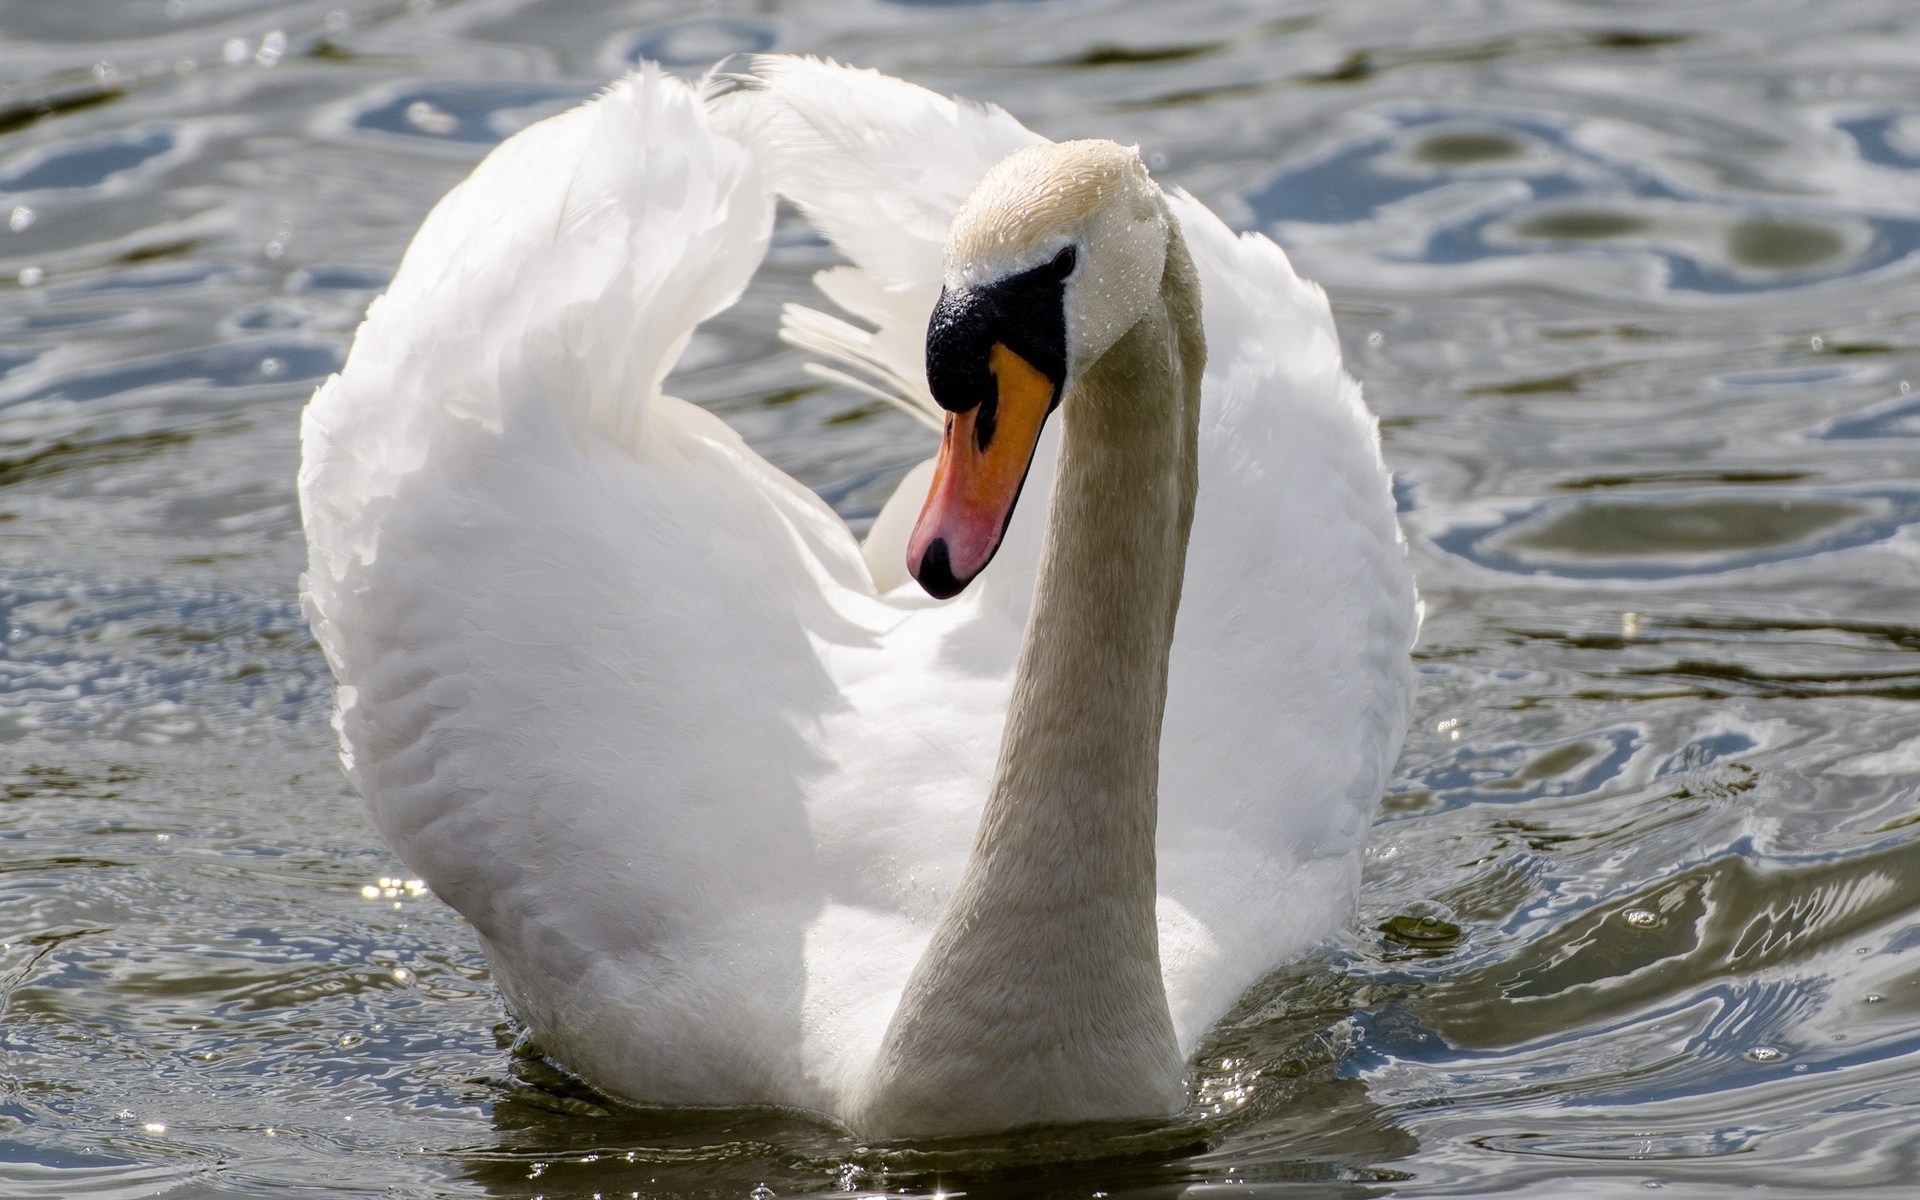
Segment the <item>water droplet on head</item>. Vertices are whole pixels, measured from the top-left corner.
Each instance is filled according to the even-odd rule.
[[[1384,344],[1384,334],[1380,331],[1375,330],[1369,333],[1366,340],[1368,345],[1376,348]]]
[[[1632,637],[1637,636],[1639,616],[1637,612],[1627,611],[1621,613],[1620,618],[1621,636],[1626,637]]]
[[[266,35],[254,57],[257,64],[263,67],[271,67],[277,64],[283,56],[286,48],[286,36],[283,31],[273,30]]]
[[[250,57],[250,45],[245,39],[238,37],[233,37],[226,40],[222,46],[222,60],[228,64],[237,65]]]
[[[284,365],[280,359],[269,357],[261,360],[258,368],[261,374],[268,377],[277,376],[282,370]]]
[[[20,270],[17,277],[18,284],[23,287],[34,287],[41,283],[45,276],[44,270],[36,266],[29,266]]]
[[[1877,993],[1868,993],[1862,1000],[1866,1003],[1878,1003],[1884,1001],[1884,996]]]
[[[1623,919],[1631,926],[1638,928],[1653,928],[1662,924],[1663,920],[1657,913],[1643,909],[1629,909],[1624,912]]]
[[[1911,390],[1911,384],[1907,381],[1903,380],[1899,382],[1898,390],[1901,395],[1909,394]]]
[[[1820,335],[1815,335],[1810,338],[1810,345],[1811,349],[1817,352],[1823,349],[1824,345],[1824,340]]]
[[[1752,1061],[1764,1063],[1780,1061],[1786,1057],[1784,1052],[1776,1048],[1768,1046],[1756,1046],[1746,1051],[1746,1057]]]
[[[33,209],[24,205],[17,205],[11,211],[8,221],[8,227],[14,232],[22,232],[33,224],[37,215]]]

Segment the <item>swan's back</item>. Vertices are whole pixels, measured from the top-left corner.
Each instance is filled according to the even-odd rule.
[[[480,932],[512,1009],[559,1059],[616,1093],[666,1103],[776,1102],[841,1112],[968,849],[990,775],[1051,482],[1048,442],[986,586],[941,605],[907,590],[880,596],[845,524],[708,414],[658,392],[694,325],[733,301],[761,259],[775,190],[791,196],[855,260],[836,286],[863,299],[900,371],[938,287],[939,259],[923,252],[974,178],[1032,135],[998,110],[961,107],[899,82],[804,60],[770,60],[711,101],[651,69],[507,141],[434,210],[359,334],[345,369],[317,392],[303,423],[301,495],[310,546],[307,609],[339,679],[343,756],[383,838]],[[1184,1050],[1256,976],[1347,919],[1362,839],[1406,721],[1417,614],[1371,420],[1342,369],[1325,300],[1264,237],[1236,237],[1194,201],[1175,199],[1202,281],[1210,352],[1203,404],[1202,476],[1162,749],[1161,889],[1164,969]]]

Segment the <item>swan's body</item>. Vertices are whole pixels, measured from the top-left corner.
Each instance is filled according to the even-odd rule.
[[[790,316],[793,338],[869,369],[930,410],[919,344],[940,287],[992,262],[942,262],[948,224],[977,179],[1036,138],[1000,111],[961,107],[891,79],[810,62],[760,59],[754,77],[705,99],[651,70],[506,142],[431,214],[337,376],[318,391],[303,426],[302,502],[310,541],[309,614],[339,678],[343,757],[384,838],[479,931],[510,1006],[557,1058],[617,1095],[664,1104],[779,1103],[826,1111],[876,1133],[954,1132],[1176,1108],[1182,1056],[1252,981],[1347,919],[1366,830],[1407,721],[1417,611],[1372,422],[1341,364],[1325,299],[1263,237],[1235,237],[1196,201],[1133,183],[1162,216],[1165,272],[1146,282],[1135,325],[1089,333],[1087,302],[1067,309],[1075,363],[994,563],[959,598],[936,604],[904,577],[908,527],[929,482],[913,473],[861,548],[833,513],[703,412],[658,391],[693,326],[733,301],[763,254],[775,191],[791,198],[854,261],[822,286],[879,330],[868,335],[806,311]],[[1162,396],[1154,436],[1104,437],[1098,396]],[[1181,288],[1199,291],[1206,344],[1197,415],[1181,367],[1203,355],[1182,341]],[[1119,478],[1162,490],[1112,516]]]

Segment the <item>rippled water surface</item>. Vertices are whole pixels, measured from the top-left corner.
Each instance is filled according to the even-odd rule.
[[[1663,4],[1385,0],[1248,5],[1111,0],[812,0],[266,3],[255,0],[16,0],[0,4],[0,1131],[0,1196],[290,1195],[723,1196],[959,1191],[981,1196],[1722,1195],[1910,1195],[1920,1180],[1920,355],[1920,13],[1896,0]],[[793,1116],[624,1110],[568,1081],[514,1040],[472,935],[379,846],[333,762],[326,669],[297,612],[296,418],[429,205],[503,135],[574,102],[641,55],[691,73],[724,53],[813,50],[998,103],[1046,134],[1127,139],[1234,223],[1271,232],[1333,296],[1349,361],[1379,415],[1428,611],[1418,718],[1380,817],[1354,932],[1252,994],[1201,1055],[1185,1122],[1030,1141],[874,1148]],[[775,314],[833,254],[789,222],[748,298],[698,335],[674,383],[861,524],[931,439],[904,416],[812,381],[774,337]]]

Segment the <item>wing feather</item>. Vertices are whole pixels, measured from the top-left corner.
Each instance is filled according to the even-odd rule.
[[[747,150],[712,131],[705,107],[688,87],[649,67],[590,103],[509,138],[435,209],[360,332],[344,370],[319,390],[303,418],[301,496],[311,552],[304,602],[340,681],[338,717],[348,766],[383,837],[481,933],[511,1007],[553,1041],[552,1050],[618,1089],[695,1102],[716,1096],[829,1105],[799,1063],[804,930],[822,901],[809,847],[803,784],[821,765],[807,732],[838,698],[812,647],[819,629],[856,644],[861,633],[826,596],[871,589],[849,531],[818,499],[759,458],[721,421],[658,390],[694,325],[736,297],[763,255],[773,203]]]

